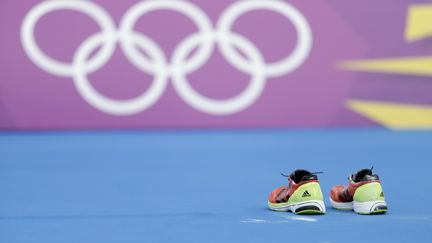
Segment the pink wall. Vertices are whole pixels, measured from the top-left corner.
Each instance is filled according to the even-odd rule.
[[[161,1],[143,1],[140,7],[135,0],[56,1],[50,2],[31,0],[26,1],[4,0],[0,4],[0,28],[2,35],[0,46],[0,129],[183,127],[265,127],[269,126],[288,127],[371,126],[376,124],[347,108],[347,101],[353,99],[424,104],[432,104],[432,83],[430,77],[349,72],[337,68],[337,63],[345,60],[423,55],[432,54],[431,47],[423,42],[408,44],[403,39],[407,10],[413,1],[346,1],[342,0],[330,1],[256,1],[257,5],[224,0],[213,1],[199,0],[180,2]],[[249,7],[255,7],[259,10],[240,13],[229,30],[229,19]],[[128,20],[132,21],[135,13],[138,18],[134,27]],[[143,12],[158,7],[166,9]]]

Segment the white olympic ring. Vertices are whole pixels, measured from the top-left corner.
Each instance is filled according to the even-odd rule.
[[[265,87],[267,78],[285,75],[294,71],[305,61],[311,51],[312,43],[312,32],[306,19],[296,8],[285,2],[278,0],[258,0],[238,1],[228,7],[221,15],[214,29],[209,18],[201,9],[189,2],[181,0],[154,0],[140,1],[129,9],[123,17],[118,30],[109,14],[101,6],[86,0],[48,0],[40,3],[31,9],[24,19],[21,30],[21,41],[27,55],[38,67],[49,73],[57,76],[73,78],[75,86],[82,97],[92,106],[104,112],[114,115],[128,115],[135,114],[149,108],[162,96],[170,78],[176,91],[183,100],[192,107],[202,112],[215,115],[228,115],[244,110],[255,102],[259,98]],[[91,35],[77,48],[72,63],[65,63],[55,60],[44,53],[37,44],[34,35],[34,29],[40,18],[50,12],[64,9],[77,11],[86,14],[96,21],[102,32]],[[270,10],[281,14],[293,23],[298,36],[296,46],[290,55],[276,63],[265,63],[263,56],[257,47],[245,37],[231,31],[234,22],[242,15],[250,11],[260,9]],[[113,55],[118,42],[125,55],[132,64],[139,69],[154,76],[153,81],[148,90],[138,97],[126,100],[115,100],[107,97],[98,92],[90,83],[87,76],[96,71],[106,64]],[[223,57],[232,65],[240,71],[251,75],[251,81],[244,91],[237,96],[224,100],[211,99],[195,91],[187,79],[187,75],[197,70],[204,65],[213,53],[216,44]],[[197,27],[198,31],[184,38],[175,49],[169,61],[156,43],[145,35],[134,30],[135,24],[140,17],[151,12],[165,9],[177,11],[189,18]],[[90,55],[100,47],[100,49],[94,56]],[[145,51],[148,56],[141,54],[140,50]],[[237,50],[241,51],[245,56],[240,55]],[[194,49],[193,55],[189,57]]]

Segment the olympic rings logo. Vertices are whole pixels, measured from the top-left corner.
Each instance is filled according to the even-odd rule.
[[[258,0],[238,1],[229,6],[221,15],[214,29],[210,19],[200,8],[187,1],[177,0],[154,0],[140,1],[130,8],[123,17],[118,29],[107,11],[95,3],[84,0],[50,0],[39,3],[31,9],[25,17],[21,29],[21,41],[27,56],[41,69],[53,75],[72,78],[78,91],[85,101],[95,108],[112,115],[129,115],[141,112],[152,106],[163,94],[169,80],[172,80],[173,85],[178,94],[185,102],[198,111],[214,115],[228,115],[244,110],[255,102],[262,93],[268,78],[289,74],[300,66],[309,55],[312,45],[312,35],[310,27],[304,16],[294,7],[288,3],[277,0]],[[41,17],[50,12],[58,10],[72,10],[86,14],[96,21],[101,31],[85,39],[77,49],[71,63],[60,62],[48,56],[40,49],[35,40],[34,33],[35,26]],[[270,10],[281,14],[294,24],[297,35],[297,42],[293,51],[286,57],[278,62],[266,63],[259,49],[245,37],[231,31],[234,22],[243,14],[258,9]],[[87,77],[107,63],[114,53],[117,44],[119,44],[127,59],[138,69],[153,76],[152,84],[143,94],[128,100],[117,100],[106,97],[95,89],[90,83]],[[216,45],[224,58],[238,70],[251,76],[251,80],[243,92],[236,96],[225,100],[211,99],[200,94],[190,85],[187,79],[187,75],[202,67],[212,54]],[[191,19],[199,31],[184,38],[175,49],[169,61],[157,43],[145,35],[134,30],[134,26],[140,17],[151,12],[164,9],[176,11]],[[245,54],[245,58],[237,52],[236,48]],[[90,57],[97,48],[101,48],[94,56]],[[198,50],[193,55],[188,57],[194,49]],[[140,50],[146,51],[147,56],[141,54]]]

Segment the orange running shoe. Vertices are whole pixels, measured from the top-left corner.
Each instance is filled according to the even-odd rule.
[[[306,170],[296,170],[289,175],[289,176],[282,174],[283,176],[288,177],[289,182],[289,186],[282,186],[277,188],[270,193],[268,200],[268,205],[271,210],[280,211],[290,211],[297,214],[324,214],[326,210],[324,205],[322,192],[318,181],[317,174],[321,172],[312,173]]]
[[[349,184],[346,186],[338,185],[332,188],[330,195],[330,201],[332,206],[337,209],[348,210],[353,210],[357,213],[362,214],[379,214],[387,212],[387,205],[385,201],[383,192],[379,177],[379,176],[372,172],[373,167],[370,169],[363,169],[354,174],[350,175],[348,178]]]

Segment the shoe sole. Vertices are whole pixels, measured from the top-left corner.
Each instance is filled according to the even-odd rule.
[[[277,203],[277,204],[269,202],[268,203],[270,209],[275,211],[292,212],[296,214],[324,214],[326,210],[325,207],[324,202],[320,200],[309,200],[311,201],[307,201],[296,203]]]
[[[333,201],[330,197],[329,199],[333,208],[341,210],[355,210],[353,211],[359,214],[382,214],[386,213],[388,209],[385,201],[380,200],[365,202],[356,202],[356,201],[344,203],[338,202]]]
[[[360,202],[354,202],[353,207],[355,212],[359,214],[383,214],[387,212],[387,205],[385,201],[379,200],[380,201]]]

